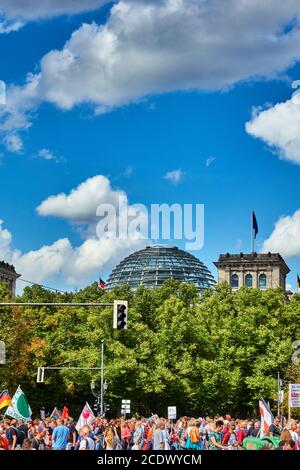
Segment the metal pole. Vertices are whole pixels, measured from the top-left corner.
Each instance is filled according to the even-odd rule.
[[[253,209],[251,212],[251,248],[253,254],[254,252],[254,237],[253,222]]]
[[[277,415],[280,416],[280,401],[281,397],[280,382],[280,374],[278,371],[278,378],[277,382],[278,390],[278,400]]]
[[[16,302],[0,302],[0,307],[5,306],[64,306],[75,307],[79,306],[92,307],[103,307],[112,306],[115,304],[111,303],[72,303],[68,302],[48,303],[38,303],[26,302],[22,303]]]
[[[102,340],[101,343],[101,393],[100,400],[101,398],[100,407],[100,412],[101,416],[103,416],[104,406],[104,399],[103,401],[104,395],[104,340]]]
[[[288,425],[289,425],[291,418],[291,384],[289,384],[289,389],[288,404]]]

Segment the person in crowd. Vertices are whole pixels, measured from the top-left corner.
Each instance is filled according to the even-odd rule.
[[[254,428],[251,432],[249,437],[258,437],[260,433],[261,426],[261,422],[257,420],[257,421],[254,422]]]
[[[283,448],[286,442],[292,440],[292,436],[290,430],[289,430],[286,428],[285,427],[282,431],[280,436],[279,449],[283,450]]]
[[[269,431],[269,435],[272,436],[280,437],[281,431],[280,423],[281,421],[279,416],[277,416],[274,418],[274,422],[270,425]]]
[[[296,450],[295,447],[295,441],[293,440],[289,440],[285,442],[282,449],[283,451]]]
[[[228,431],[224,434],[223,432],[223,437],[222,444],[228,446],[229,449],[233,450],[237,450],[238,446],[238,441],[237,436],[235,430],[235,422],[233,421],[229,424]]]
[[[57,421],[57,425],[54,429],[52,435],[52,449],[55,450],[66,450],[68,440],[70,435],[70,431],[68,427],[64,425],[64,420],[62,419],[58,419]]]
[[[189,421],[189,425],[187,429],[187,434],[186,449],[201,450],[203,449],[202,443],[202,439],[199,431],[199,427],[197,421],[193,418]]]
[[[224,450],[228,448],[222,444],[223,436],[223,432],[224,422],[221,420],[217,420],[215,424],[215,426],[214,430],[210,432],[209,437],[209,450]]]
[[[36,450],[32,448],[32,443],[31,439],[27,438],[25,438],[22,445],[22,449],[20,450]]]
[[[20,419],[19,421],[18,419],[18,424],[16,428],[17,432],[17,443],[20,448],[22,447],[24,439],[27,437],[28,429],[27,423],[26,425],[24,422],[24,420]]]
[[[164,448],[164,438],[162,430],[163,428],[163,424],[164,423],[160,422],[155,425],[155,427],[152,439],[153,446],[153,450],[163,450]]]
[[[123,443],[124,450],[126,450],[130,448],[131,434],[130,427],[129,429],[128,421],[123,420],[121,426],[121,439]]]
[[[32,449],[39,450],[45,450],[46,446],[44,438],[45,438],[46,432],[44,429],[40,428],[39,428],[31,442],[32,446]]]
[[[95,442],[91,437],[91,430],[89,426],[85,426],[80,430],[81,438],[79,448],[79,450],[95,450]]]
[[[68,417],[66,426],[68,427],[70,434],[69,441],[67,445],[68,450],[73,450],[75,449],[78,438],[78,433],[74,422],[72,418],[69,418]]]
[[[6,432],[5,432],[7,440],[8,440],[9,444],[9,450],[16,450],[17,446],[18,438],[17,430],[16,429],[17,422],[14,418],[13,420],[5,420],[4,424]]]
[[[300,446],[299,436],[297,432],[297,428],[298,424],[296,420],[291,420],[290,424],[290,428],[291,438],[295,443],[295,450],[299,450]]]

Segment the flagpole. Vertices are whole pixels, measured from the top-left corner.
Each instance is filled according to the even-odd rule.
[[[253,210],[252,208],[251,215],[251,243],[252,253],[254,253],[254,236],[253,221]]]

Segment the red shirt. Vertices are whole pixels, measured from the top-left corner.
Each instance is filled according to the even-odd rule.
[[[242,444],[244,439],[246,436],[245,430],[244,429],[240,429],[236,432],[238,443],[241,444]]]

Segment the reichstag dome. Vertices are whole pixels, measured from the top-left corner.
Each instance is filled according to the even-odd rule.
[[[160,287],[167,279],[174,279],[189,284],[194,284],[200,291],[215,285],[215,281],[211,273],[205,265],[198,259],[194,256],[174,246],[168,246],[154,245],[133,253],[120,262],[112,272],[108,279],[106,286],[107,290],[123,285],[128,285],[134,290],[141,285],[150,288]]]

